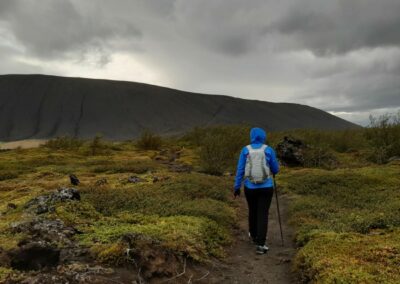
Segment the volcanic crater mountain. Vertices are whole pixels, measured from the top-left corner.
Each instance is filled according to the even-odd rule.
[[[206,126],[218,124],[245,124],[256,125],[272,131],[300,128],[335,129],[355,128],[359,126],[320,110],[309,106],[289,103],[276,103],[236,98],[227,96],[199,94],[146,84],[133,82],[51,76],[45,75],[0,75],[0,141],[8,141],[24,139],[42,139],[65,135],[84,138],[89,138],[101,133],[105,138],[117,140],[135,138],[145,129],[162,134],[178,134],[196,126]]]

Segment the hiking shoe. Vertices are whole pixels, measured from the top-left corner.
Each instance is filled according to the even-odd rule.
[[[264,246],[260,246],[258,245],[256,249],[256,253],[260,255],[267,253],[266,252],[263,247]]]
[[[258,245],[256,249],[256,253],[261,255],[262,254],[268,253],[266,252],[269,250],[268,246],[264,245],[262,246]]]

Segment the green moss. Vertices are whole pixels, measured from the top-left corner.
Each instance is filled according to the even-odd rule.
[[[80,202],[74,201],[70,202],[65,202],[58,204],[54,213],[50,214],[51,218],[61,219],[66,225],[73,226],[87,226],[92,224],[102,218],[102,215],[98,212],[95,209],[91,204],[83,201]]]
[[[400,283],[400,230],[376,235],[365,235],[353,233],[343,233],[339,234],[334,232],[315,234],[309,242],[300,250],[295,259],[294,265],[296,270],[301,276],[301,280],[305,282],[322,283]]]
[[[175,208],[176,214],[202,217],[206,217],[224,226],[233,224],[236,221],[234,209],[228,206],[223,202],[207,198],[202,199],[197,199],[183,202]]]
[[[108,162],[97,166],[92,169],[92,172],[97,173],[131,173],[142,174],[155,169],[156,166],[154,162],[149,159],[137,159],[139,160],[128,161]]]
[[[22,210],[22,208],[18,208],[18,209],[10,211],[5,211],[3,215],[1,216],[0,221],[0,247],[6,250],[12,249],[16,247],[17,247],[19,241],[23,239],[25,235],[21,233],[16,234],[16,233],[11,232],[10,228],[12,223],[16,222],[20,222],[24,217]]]
[[[223,255],[223,246],[227,244],[230,240],[229,231],[218,225],[217,223],[206,218],[187,216],[173,216],[169,217],[147,216],[136,214],[129,215],[126,211],[122,217],[120,214],[118,218],[108,218],[95,223],[91,229],[81,236],[81,242],[86,245],[90,245],[94,239],[101,244],[113,244],[121,240],[121,237],[127,234],[136,234],[145,236],[161,243],[162,246],[178,254],[184,254],[196,260],[204,260],[211,256],[219,256]],[[107,259],[106,253],[97,256],[101,259]],[[98,243],[93,250],[97,251]]]
[[[286,172],[280,179],[281,183],[294,198],[290,208],[291,220],[296,227],[296,240],[298,245],[303,246],[297,255],[295,261],[295,269],[301,276],[303,281],[319,283],[399,283],[400,239],[399,235],[400,221],[400,169],[395,166],[372,166],[361,168],[329,171],[304,169]]]
[[[91,253],[99,262],[104,263],[115,265],[121,265],[125,263],[126,261],[126,252],[128,248],[127,244],[125,244],[121,242],[118,242],[114,243],[98,243],[91,246],[90,251]]]
[[[286,190],[297,195],[291,207],[292,216],[293,220],[303,220],[299,227],[306,226],[309,220],[315,226],[315,220],[319,220],[318,229],[333,230],[337,232],[353,231],[362,233],[366,233],[372,229],[396,227],[400,225],[400,215],[398,211],[400,204],[400,192],[397,187],[400,182],[400,169],[393,167],[376,167],[360,168],[352,170],[342,170],[328,171],[316,170],[312,171],[308,170],[295,171],[285,176]]]
[[[12,274],[12,269],[7,268],[3,267],[0,267],[0,282],[5,281],[7,277],[11,272]]]
[[[156,214],[162,216],[184,215],[205,216],[218,222],[224,225],[231,223],[234,218],[234,213],[227,202],[227,181],[223,179],[200,174],[181,174],[178,178],[171,178],[168,182],[151,184],[139,183],[129,188],[123,187],[112,188],[108,187],[82,189],[82,195],[83,199],[90,203],[101,213],[110,216],[116,213],[124,211],[130,211],[145,214]]]

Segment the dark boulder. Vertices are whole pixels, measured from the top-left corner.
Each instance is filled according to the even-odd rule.
[[[79,185],[80,184],[80,180],[78,178],[75,174],[70,174],[69,176],[71,184],[75,186]]]
[[[277,156],[281,162],[285,165],[290,166],[303,166],[304,164],[304,152],[307,147],[301,140],[285,136],[283,141],[278,144],[276,148],[277,154]]]

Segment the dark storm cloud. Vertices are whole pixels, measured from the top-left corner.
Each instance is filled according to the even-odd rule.
[[[129,23],[110,19],[105,11],[95,4],[90,7],[93,10],[89,13],[76,7],[71,1],[61,0],[22,1],[6,0],[2,1],[1,12],[2,18],[7,22],[15,37],[23,46],[36,55],[44,58],[61,56],[68,52],[78,52],[81,56],[88,52],[95,52],[99,54],[99,63],[104,64],[108,62],[109,40],[119,36],[124,37],[138,37],[142,34]]]
[[[283,101],[307,104],[337,113],[346,112],[346,118],[351,118],[351,113],[365,114],[379,110],[400,107],[400,0],[333,0],[329,1],[311,0],[287,0],[283,1],[263,0],[162,0],[158,1],[136,0],[120,0],[116,1],[100,0],[2,0],[0,4],[0,56],[8,64],[0,66],[0,73],[8,73],[12,70],[42,70],[46,73],[99,77],[137,81],[143,78],[145,82],[193,91],[231,95],[247,98],[274,101]]]
[[[344,0],[340,1],[297,1],[294,5],[289,7],[288,11],[269,28],[289,37],[295,42],[321,56],[342,53],[363,48],[370,48],[386,46],[399,46],[400,42],[400,19],[399,15],[400,9],[400,1],[396,0],[384,0],[380,1],[370,0]]]

